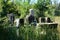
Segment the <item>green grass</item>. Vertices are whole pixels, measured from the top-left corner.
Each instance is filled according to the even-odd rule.
[[[7,28],[9,27],[0,29],[0,33],[1,37],[0,35],[0,40],[59,40],[59,38],[57,34],[58,34],[57,31],[57,29],[53,29],[47,28],[49,29],[45,28],[47,26],[44,26],[44,28],[40,27],[41,26],[38,27],[27,25],[24,26],[20,26],[19,31],[19,38],[16,34],[16,32],[17,28],[13,27],[11,27]]]

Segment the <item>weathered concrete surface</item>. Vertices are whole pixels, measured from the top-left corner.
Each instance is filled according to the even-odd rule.
[[[59,23],[38,23],[37,27],[38,26],[39,26],[47,28],[57,28],[58,24]]]

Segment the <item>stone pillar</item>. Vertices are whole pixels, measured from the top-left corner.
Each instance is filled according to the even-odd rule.
[[[35,19],[34,14],[34,10],[33,9],[29,9],[29,13],[30,11],[29,15],[26,16],[26,18],[25,22],[29,22],[26,24],[32,24],[30,23],[34,22]]]
[[[11,27],[14,23],[14,20],[15,18],[13,13],[11,13],[7,15],[9,19],[7,20],[9,20],[9,24],[11,24]]]
[[[41,23],[41,16],[39,19],[39,23]]]

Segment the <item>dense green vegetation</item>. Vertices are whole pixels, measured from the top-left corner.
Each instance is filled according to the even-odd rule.
[[[19,29],[20,34],[19,37],[17,37],[16,32],[17,29],[14,27],[10,28],[9,26],[7,14],[11,13],[9,12],[14,12],[12,13],[17,14],[15,15],[21,17],[19,18],[24,18],[28,13],[29,15],[29,9],[32,8],[34,9],[35,15],[36,18],[43,17],[50,17],[51,19],[54,18],[55,15],[60,16],[59,12],[60,14],[59,8],[60,10],[60,4],[56,3],[56,1],[53,5],[51,0],[37,0],[37,2],[33,4],[31,3],[30,5],[30,1],[32,0],[23,0],[25,1],[20,0],[19,1],[17,0],[12,1],[10,0],[3,1],[5,0],[0,0],[0,40],[59,40],[58,34],[56,29],[52,30],[54,29],[49,29],[45,28],[44,30],[44,28],[40,28],[40,26],[36,28],[35,26],[25,25],[27,26],[21,26]],[[42,30],[43,32],[41,35]],[[57,4],[58,4],[58,5],[57,6]],[[45,27],[45,26],[44,25],[44,27]],[[46,30],[47,30],[47,31],[46,32]],[[52,34],[52,32],[53,32],[53,33]],[[47,34],[46,35],[46,33],[47,33]]]
[[[52,29],[48,28],[45,26],[43,28],[39,26],[39,27],[32,26],[26,25],[24,26],[20,26],[19,31],[20,34],[19,37],[16,35],[16,30],[18,30],[14,27],[12,27],[1,29],[0,28],[0,33],[1,37],[0,35],[0,40],[59,40],[58,33],[56,29]]]

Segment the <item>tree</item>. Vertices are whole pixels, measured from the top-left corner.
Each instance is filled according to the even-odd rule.
[[[3,9],[2,7],[3,11],[3,15],[1,16],[6,16],[7,14],[11,12],[15,13],[16,11],[16,7],[14,3],[9,0],[5,1],[7,2],[3,1]]]
[[[37,17],[40,18],[38,17],[43,17],[48,16],[46,17],[52,17],[54,15],[54,6],[52,4],[51,0],[38,0],[37,3],[36,5],[35,3],[35,7],[37,11],[36,12]],[[52,16],[51,16],[51,15],[52,15]]]
[[[1,16],[2,12],[3,2],[2,4],[3,0],[0,0],[0,18]]]
[[[60,2],[57,6],[56,4],[55,15],[56,16],[60,16]]]
[[[21,14],[20,18],[24,18],[28,13],[29,8],[31,8],[30,5],[31,7],[30,2],[30,0],[23,0],[25,1],[19,0],[21,3],[18,2],[16,3],[18,12],[20,13],[18,14]]]

